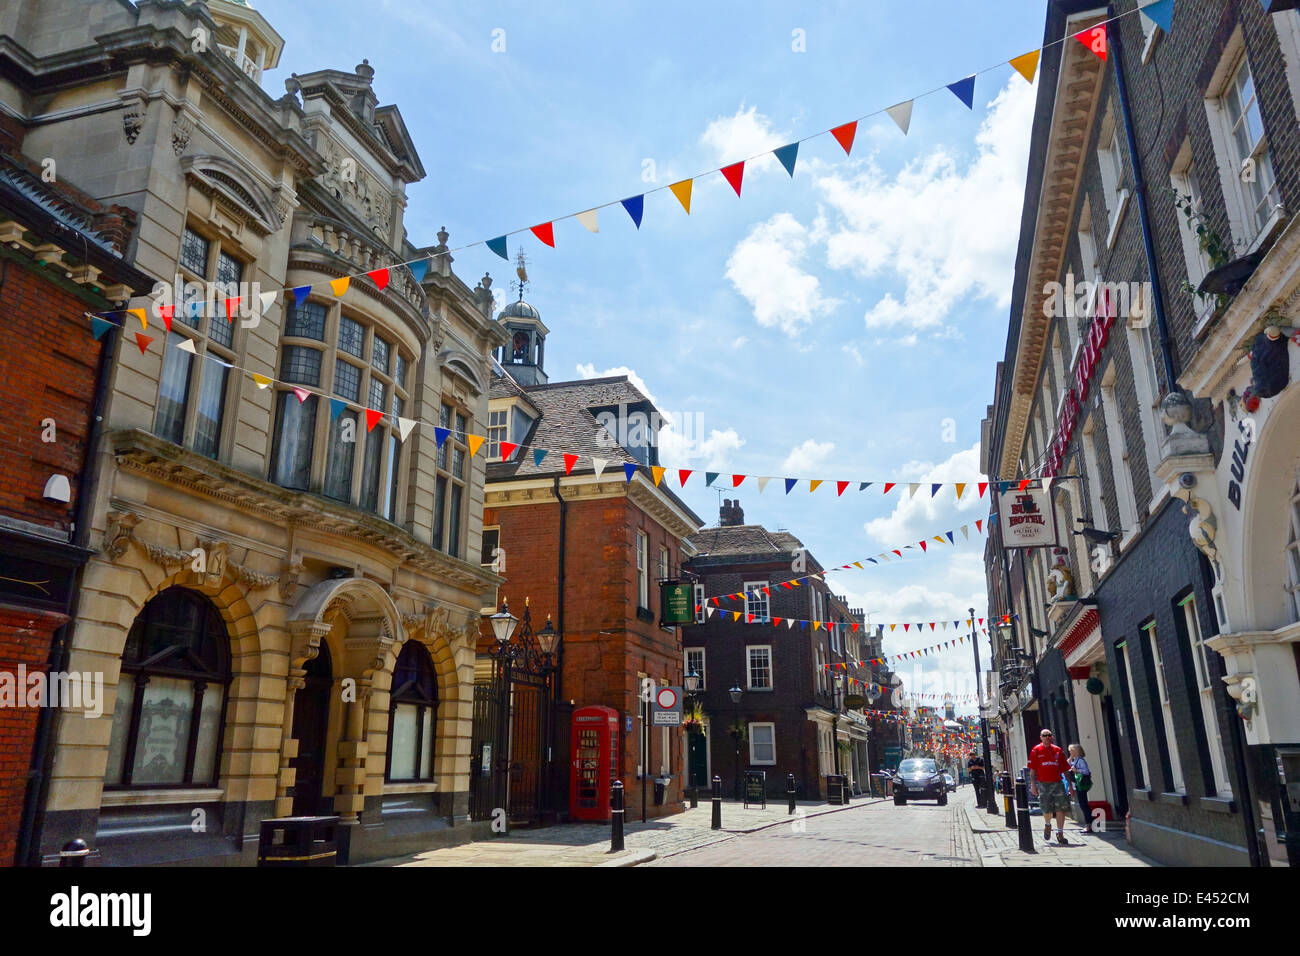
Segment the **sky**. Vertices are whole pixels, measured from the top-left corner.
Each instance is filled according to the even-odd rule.
[[[733,493],[724,477],[708,489],[697,476],[677,492],[708,526],[717,524],[720,498],[739,498],[747,522],[794,532],[825,567],[863,559],[969,524],[970,538],[881,566],[828,575],[830,585],[878,624],[987,617],[981,536],[973,527],[990,509],[973,491],[979,480],[979,430],[1004,348],[1036,85],[1032,88],[1004,61],[1042,45],[1044,0],[861,0],[794,7],[787,3],[447,3],[255,0],[254,5],[287,41],[281,63],[262,83],[276,97],[290,72],[351,68],[368,58],[379,103],[399,106],[428,174],[407,190],[406,231],[415,245],[433,245],[445,225],[452,249],[646,192],[917,97],[907,136],[884,114],[860,121],[850,157],[829,134],[802,143],[793,178],[770,156],[746,163],[740,198],[717,172],[696,181],[689,216],[667,189],[647,195],[640,229],[618,205],[600,210],[596,235],[572,219],[555,223],[555,250],[528,236],[510,237],[510,257],[523,245],[531,283],[526,295],[547,326],[546,369],[552,381],[626,373],[674,423],[661,440],[660,461],[669,468],[828,479],[815,493],[774,480],[760,495],[751,479]],[[973,694],[973,659],[967,644],[900,669],[910,690]],[[471,286],[487,271],[506,297],[514,267],[480,245],[455,253],[454,271]],[[879,492],[885,481],[970,481],[960,502],[949,485],[937,495]],[[886,631],[886,653],[901,653],[954,637],[948,632]],[[972,111],[942,86],[1001,63],[977,77]],[[833,480],[875,481],[870,489],[836,497]]]

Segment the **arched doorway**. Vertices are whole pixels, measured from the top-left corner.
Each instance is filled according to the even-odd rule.
[[[323,795],[323,787],[326,758],[326,742],[333,682],[331,658],[327,642],[321,640],[318,655],[305,664],[305,685],[295,693],[292,735],[298,742],[298,756],[290,763],[296,770],[292,813],[296,816],[319,815],[326,811],[328,802]]]

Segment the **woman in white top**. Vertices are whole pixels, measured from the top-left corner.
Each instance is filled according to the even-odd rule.
[[[1083,814],[1083,826],[1085,830],[1089,828],[1091,821],[1091,812],[1086,791],[1091,788],[1091,773],[1086,759],[1084,750],[1080,744],[1073,743],[1069,745],[1069,763],[1073,776],[1073,787]]]

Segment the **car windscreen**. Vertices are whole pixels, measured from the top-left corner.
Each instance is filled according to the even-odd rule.
[[[899,772],[903,774],[930,773],[936,773],[936,768],[934,762],[930,760],[916,759],[908,759],[901,762],[899,768]]]

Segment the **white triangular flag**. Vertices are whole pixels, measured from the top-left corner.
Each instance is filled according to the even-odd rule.
[[[182,342],[176,347],[182,351],[187,352],[193,355],[197,354],[193,340],[187,337],[182,337]]]
[[[597,209],[593,208],[584,212],[577,213],[575,218],[590,232],[594,233],[598,233],[598,216]]]
[[[760,494],[762,493],[766,485],[770,481],[770,477],[759,477],[757,478]]]
[[[968,540],[968,536],[969,534],[968,529],[968,525],[963,524],[960,529],[962,533],[965,540]]]
[[[261,315],[265,316],[273,304],[278,294],[277,290],[268,292],[262,293],[259,296],[261,307]]]
[[[417,421],[411,419],[403,418],[399,416],[398,421],[400,440],[404,442],[412,429],[416,426]]]
[[[1050,492],[1050,488],[1052,483],[1054,479],[1051,477],[1043,477],[1042,480],[1042,488],[1044,492]]]
[[[592,460],[594,472],[596,479],[599,480],[608,462],[607,460],[592,457]]]
[[[887,113],[899,127],[905,136],[909,130],[913,104],[913,100],[908,100],[885,109]]]
[[[793,619],[787,619],[787,629],[792,629],[794,623],[795,623]]]
[[[909,498],[914,496],[920,486],[920,483],[909,483]]]

